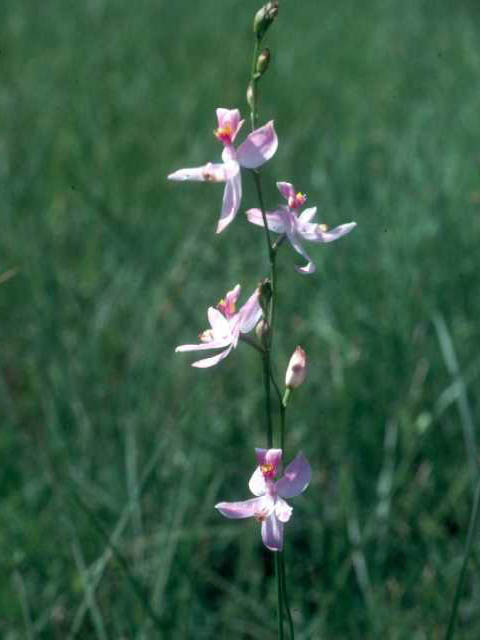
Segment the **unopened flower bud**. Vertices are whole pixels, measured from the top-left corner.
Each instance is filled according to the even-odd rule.
[[[275,1],[268,2],[259,10],[255,16],[253,30],[260,42],[268,29],[275,19],[278,14],[278,0],[273,0]]]
[[[268,317],[268,311],[270,302],[272,295],[272,289],[270,280],[266,277],[258,286],[259,302],[263,312],[264,317]]]
[[[257,59],[256,66],[256,74],[257,79],[263,75],[267,69],[269,65],[271,56],[269,48],[266,48],[262,50]]]
[[[295,389],[302,385],[305,379],[307,371],[307,360],[305,351],[298,345],[291,357],[287,368],[285,380],[285,386],[290,389]]]
[[[254,108],[254,90],[251,84],[250,83],[247,89],[246,96],[247,102],[251,110],[252,109]]]
[[[256,326],[255,331],[257,336],[259,340],[262,344],[267,344],[270,333],[270,328],[268,323],[265,318],[262,318]]]

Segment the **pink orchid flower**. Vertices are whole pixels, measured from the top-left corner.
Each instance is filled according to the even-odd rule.
[[[315,273],[316,267],[302,246],[301,239],[307,240],[318,244],[329,243],[347,234],[356,226],[355,221],[340,225],[329,231],[326,225],[311,222],[316,214],[317,207],[308,208],[299,214],[299,210],[306,202],[306,195],[295,190],[292,184],[285,182],[277,182],[277,187],[287,201],[287,205],[282,205],[273,211],[266,213],[268,228],[273,232],[286,235],[293,248],[307,260],[307,265],[295,268],[301,273],[310,274]],[[252,223],[263,227],[264,223],[261,211],[255,208],[247,211],[248,220]]]
[[[213,133],[224,145],[222,156],[223,163],[214,164],[210,163],[200,167],[181,169],[169,175],[167,179],[179,181],[189,180],[193,181],[226,182],[221,213],[216,232],[222,232],[234,218],[239,208],[242,194],[241,173],[240,168],[256,169],[269,160],[276,152],[278,145],[278,139],[272,121],[250,133],[242,144],[236,150],[233,143],[245,120],[240,120],[240,113],[238,109],[231,110],[219,107],[216,111],[218,127]]]
[[[215,349],[223,349],[219,354],[195,362],[191,365],[198,368],[206,368],[216,365],[228,355],[232,349],[236,348],[238,341],[242,334],[248,333],[255,328],[262,316],[262,312],[259,300],[258,289],[254,292],[240,309],[236,312],[236,303],[240,294],[241,288],[238,283],[233,290],[229,291],[216,307],[208,307],[208,317],[211,328],[198,335],[202,344],[190,344],[178,346],[175,351],[180,352],[195,351]]]
[[[274,479],[281,465],[282,449],[256,449],[256,454],[258,465],[250,479],[249,484],[250,491],[257,497],[248,500],[237,502],[221,502],[214,506],[227,518],[236,519],[255,517],[261,524],[261,533],[264,546],[273,551],[281,551],[283,547],[283,533],[284,523],[288,522],[293,510],[284,499],[299,495],[306,489],[310,481],[311,470],[308,462],[303,453],[299,453],[286,468],[282,476],[276,482]]]

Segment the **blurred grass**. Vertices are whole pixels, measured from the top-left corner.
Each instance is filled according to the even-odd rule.
[[[2,413],[0,546],[4,579],[0,585],[0,635],[8,640],[28,638],[150,638],[159,635],[110,549],[72,497],[77,492],[106,529],[147,594],[168,638],[274,638],[272,559],[261,547],[256,524],[221,521],[212,507],[218,499],[242,499],[253,460],[253,446],[263,443],[261,373],[256,354],[243,347],[216,369],[202,372],[189,368],[190,357],[173,355],[173,346],[191,340],[206,323],[206,307],[239,281],[247,294],[265,273],[264,238],[241,217],[220,237],[213,235],[221,199],[221,186],[168,184],[167,172],[218,157],[219,148],[212,135],[215,106],[242,106],[250,61],[253,0],[192,3],[47,0],[39,5],[4,0],[0,6],[0,194],[1,198],[0,273],[16,268],[19,273],[0,285],[1,348],[0,409]],[[478,137],[480,51],[477,3],[423,0],[326,3],[285,1],[269,39],[274,61],[261,86],[261,120],[274,118],[280,138],[279,152],[263,173],[270,206],[276,203],[274,179],[292,180],[329,225],[356,219],[356,232],[332,247],[311,249],[319,270],[314,277],[301,279],[291,268],[297,257],[286,246],[281,257],[277,361],[279,376],[297,343],[307,348],[313,366],[290,412],[289,450],[304,449],[315,471],[308,494],[296,500],[296,515],[288,529],[287,566],[298,639],[345,638],[433,639],[443,637],[462,557],[473,492],[457,399],[467,402],[474,426],[478,421],[480,187]],[[473,639],[480,634],[478,559],[468,573],[456,638]],[[450,374],[432,319],[440,317],[458,362],[458,379]],[[254,204],[252,187],[245,175],[245,207]]]

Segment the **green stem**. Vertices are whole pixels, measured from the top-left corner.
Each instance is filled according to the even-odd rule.
[[[475,536],[478,526],[480,511],[480,481],[477,483],[474,500],[471,513],[464,558],[462,567],[456,589],[450,618],[445,640],[450,640],[453,638],[458,606],[463,589],[468,561],[471,553]]]
[[[271,402],[271,381],[281,401],[281,394],[273,378],[271,363],[271,352],[273,341],[273,334],[276,300],[276,247],[273,246],[267,220],[259,170],[252,170],[264,227],[270,268],[270,279],[272,295],[268,312],[268,317],[264,319],[268,324],[269,329],[267,338],[264,342],[263,363],[267,432],[267,448],[273,448],[273,426]],[[275,556],[275,570],[277,585],[277,600],[278,640],[284,640],[283,624],[284,610],[284,588],[285,582],[281,554],[277,552]],[[250,83],[251,97],[250,101],[251,113],[251,127],[253,131],[256,127],[257,119],[257,85],[256,68],[260,43],[260,39],[256,38],[253,53]],[[287,606],[288,616],[291,623],[290,613]]]
[[[254,338],[253,338],[247,334],[241,334],[240,336],[240,340],[248,344],[261,354],[263,355],[265,351],[263,347],[256,342]]]
[[[255,43],[253,53],[250,78],[251,97],[251,101],[250,105],[251,109],[251,127],[253,131],[256,128],[257,112],[257,78],[255,78],[256,68],[260,43],[259,39],[255,37]]]
[[[281,552],[280,557],[281,578],[282,582],[282,586],[283,598],[286,612],[287,616],[290,640],[294,640],[294,630],[293,621],[290,610],[286,582],[285,563],[284,552]]]
[[[283,595],[282,570],[281,563],[281,552],[275,552],[275,571],[277,583],[277,607],[278,615],[277,619],[278,623],[278,640],[284,640],[283,625],[283,606],[284,602]]]
[[[283,452],[283,458],[285,461],[285,442],[286,420],[286,411],[291,390],[287,387],[285,391],[284,395],[280,403],[281,428],[280,439],[280,447]]]
[[[280,554],[281,558],[280,563],[283,597],[288,624],[290,640],[294,640],[294,627],[289,604],[286,580],[285,563],[284,552]],[[287,387],[282,398],[279,394],[280,400],[281,432],[280,433],[280,447],[283,453],[283,458],[285,461],[286,419],[286,411],[291,392],[291,389]]]
[[[272,246],[270,231],[268,227],[266,215],[266,207],[265,209],[263,194],[260,177],[260,174],[258,170],[252,169],[251,171],[254,178],[256,189],[262,215],[262,219],[264,224],[265,234],[267,242],[268,252],[269,259],[271,271],[273,270],[275,262],[275,257],[276,253]],[[272,290],[274,285],[272,281]]]
[[[263,367],[264,377],[265,399],[266,412],[267,434],[267,448],[273,448],[273,426],[271,406],[271,395],[270,378],[271,374],[270,353],[268,349],[266,348],[263,354]]]

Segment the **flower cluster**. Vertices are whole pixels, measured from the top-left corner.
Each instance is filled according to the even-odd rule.
[[[257,169],[273,157],[277,150],[278,140],[273,121],[253,130],[238,147],[234,144],[244,122],[238,109],[217,108],[217,126],[213,133],[223,147],[221,164],[209,162],[202,166],[177,170],[168,176],[169,180],[182,181],[225,182],[222,205],[216,231],[220,233],[232,222],[240,209],[242,196],[241,169]],[[275,481],[281,467],[282,449],[256,449],[258,465],[249,482],[249,487],[255,498],[240,502],[220,502],[215,507],[227,518],[243,518],[254,517],[260,522],[263,544],[272,551],[281,551],[283,546],[283,526],[290,518],[292,509],[284,499],[298,495],[307,488],[310,478],[310,466],[303,454],[299,454],[286,468],[282,476]],[[241,288],[238,283],[216,306],[209,307],[207,312],[210,328],[199,334],[199,343],[181,345],[176,348],[177,352],[218,350],[217,354],[195,361],[192,366],[199,368],[208,368],[218,364],[256,327],[259,335],[270,328],[260,285],[237,311]],[[276,186],[286,202],[269,211],[253,208],[246,210],[247,221],[257,226],[264,227],[285,239],[306,261],[306,265],[295,267],[301,274],[313,274],[316,265],[302,246],[304,241],[320,244],[332,242],[347,234],[357,225],[352,221],[329,230],[326,225],[313,222],[317,211],[316,207],[304,208],[307,198],[305,194],[297,191],[290,182],[279,181]],[[291,391],[303,383],[307,371],[305,351],[297,346],[290,360],[285,377],[285,403]],[[260,18],[268,22],[278,8],[273,2],[271,12]],[[257,347],[260,351],[265,347],[257,343]],[[258,331],[261,323],[262,331]]]
[[[304,241],[320,244],[330,243],[347,234],[356,226],[355,222],[344,223],[329,230],[326,224],[314,222],[317,211],[316,207],[303,208],[308,198],[305,194],[296,190],[290,182],[278,181],[276,186],[286,202],[269,211],[265,210],[257,170],[274,156],[279,146],[273,120],[256,129],[256,109],[257,83],[268,68],[271,56],[269,48],[260,50],[260,43],[278,15],[279,5],[277,0],[268,1],[256,14],[253,25],[255,41],[251,78],[247,91],[247,100],[251,110],[252,130],[239,145],[234,144],[244,123],[238,109],[216,108],[217,126],[213,134],[223,147],[220,163],[208,162],[201,166],[179,169],[168,176],[169,180],[182,181],[221,182],[225,184],[221,209],[216,231],[220,234],[233,221],[241,207],[242,193],[242,168],[254,171],[260,208],[251,208],[246,211],[247,220],[254,225],[265,228],[271,268],[271,280],[264,280],[237,311],[237,304],[241,290],[239,283],[206,313],[211,327],[200,333],[198,343],[181,345],[176,348],[177,352],[217,350],[216,354],[193,362],[192,366],[205,369],[214,366],[227,357],[242,339],[252,345],[262,354],[267,405],[267,431],[268,449],[256,449],[258,466],[250,479],[249,486],[255,498],[239,502],[220,502],[215,506],[224,517],[237,519],[254,517],[260,522],[263,544],[272,551],[281,551],[283,547],[283,526],[291,517],[292,509],[285,500],[303,492],[310,482],[310,465],[302,453],[298,454],[277,480],[281,470],[283,450],[272,448],[273,439],[272,420],[270,410],[270,381],[273,376],[270,362],[275,301],[274,277],[276,252],[285,239],[307,263],[295,267],[300,274],[313,274],[317,268],[304,247]],[[291,356],[285,375],[285,390],[283,398],[275,382],[281,406],[282,419],[280,437],[283,448],[285,436],[285,412],[291,393],[304,383],[307,370],[307,358],[304,350],[299,345]],[[277,240],[272,245],[269,232],[279,234]],[[247,336],[255,327],[257,339]]]

